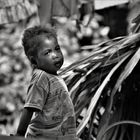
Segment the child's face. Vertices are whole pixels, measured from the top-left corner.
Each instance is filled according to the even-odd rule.
[[[36,63],[37,61],[37,67],[49,73],[53,74],[57,74],[57,72],[61,67],[63,63],[63,55],[57,41],[57,39],[53,38],[54,37],[48,39],[44,36],[40,38],[41,40],[40,46],[37,48],[39,48],[37,54]]]

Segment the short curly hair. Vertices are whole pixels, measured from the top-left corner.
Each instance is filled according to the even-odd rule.
[[[39,47],[40,39],[39,39],[41,35],[46,35],[44,36],[48,38],[52,38],[52,37],[57,39],[57,35],[55,29],[51,27],[33,26],[35,27],[31,27],[26,29],[25,30],[23,34],[22,40],[22,44],[24,48],[24,51],[30,62],[32,63],[34,62],[31,62],[30,58],[31,56],[35,57],[37,53],[37,48]]]

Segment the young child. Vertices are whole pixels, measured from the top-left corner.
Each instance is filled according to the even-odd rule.
[[[44,27],[37,26],[26,29],[23,35],[22,43],[24,48],[25,53],[33,66],[34,66],[33,73],[28,90],[24,108],[22,112],[19,124],[16,135],[21,136],[31,137],[39,137],[44,138],[47,140],[77,140],[76,135],[76,123],[74,109],[73,104],[70,97],[66,86],[63,80],[57,73],[57,72],[61,67],[63,63],[63,55],[61,51],[60,47],[58,43],[56,34],[54,30],[50,28]]]

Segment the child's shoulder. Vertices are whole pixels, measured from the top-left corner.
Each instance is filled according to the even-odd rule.
[[[33,72],[31,80],[31,84],[32,83],[38,84],[37,85],[42,87],[46,87],[47,83],[48,85],[50,80],[50,75],[44,71],[39,69],[34,69]]]

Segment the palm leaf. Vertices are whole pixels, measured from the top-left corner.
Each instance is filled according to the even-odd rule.
[[[140,128],[140,123],[135,121],[125,120],[126,121],[122,121],[116,122],[111,125],[104,131],[103,135],[102,135],[100,140],[102,140],[104,136],[108,131],[114,127],[118,126],[119,125],[129,124],[139,126]],[[123,140],[122,138],[121,140]]]
[[[140,56],[140,50],[138,44],[140,40],[140,33],[136,33],[128,36],[119,37],[111,40],[106,41],[96,46],[98,49],[93,51],[90,56],[87,57],[72,64],[68,67],[60,72],[60,73],[64,78],[66,82],[71,93],[70,94],[74,103],[78,125],[77,126],[77,135],[84,139],[93,137],[97,137],[97,130],[99,140],[103,134],[104,135],[105,130],[110,126],[111,122],[115,123],[116,120],[122,116],[120,108],[120,113],[118,117],[116,116],[117,114],[115,113],[109,117],[111,112],[114,105],[114,101],[118,100],[118,97],[114,96],[117,91],[124,81],[130,74],[138,63]],[[124,134],[126,133],[125,127],[118,127],[111,131],[115,133],[109,133],[113,140],[116,140],[121,128],[122,132],[120,136],[120,140],[124,138]],[[92,49],[92,44],[90,48],[85,46],[84,49]],[[103,112],[100,112],[101,108],[105,108]],[[94,123],[98,121],[98,124]],[[113,134],[117,134],[114,137]],[[115,81],[114,79],[115,76]],[[88,134],[87,132],[88,129]]]
[[[87,111],[86,115],[81,123],[77,129],[77,134],[78,136],[80,132],[85,126],[88,122],[92,112],[96,104],[99,99],[104,88],[107,84],[113,74],[118,67],[125,61],[128,56],[124,57],[124,59],[121,59],[123,60],[119,62],[110,72],[100,86],[97,90],[94,96],[91,100],[91,102]]]
[[[114,87],[112,91],[112,96],[114,96],[114,95],[122,83],[130,74],[138,62],[140,58],[140,48],[139,48],[131,59],[126,66],[124,70],[121,74],[117,81],[115,86]]]

